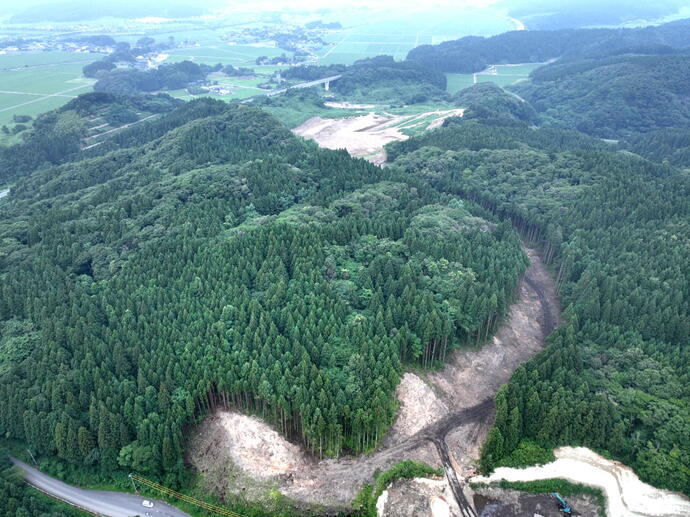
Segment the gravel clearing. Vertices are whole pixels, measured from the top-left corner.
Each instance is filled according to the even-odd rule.
[[[405,480],[399,480],[392,483],[387,490],[382,493],[377,502],[377,517],[461,517],[461,513],[448,484],[446,478],[440,479],[416,478]]]

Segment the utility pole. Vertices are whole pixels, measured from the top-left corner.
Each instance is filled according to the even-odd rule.
[[[132,477],[131,472],[128,476],[130,479],[133,485],[134,490],[137,495],[139,494],[139,493],[133,478]]]
[[[31,457],[33,461],[35,466],[38,467],[37,461],[36,460],[30,450],[30,449],[26,448],[27,451]]]

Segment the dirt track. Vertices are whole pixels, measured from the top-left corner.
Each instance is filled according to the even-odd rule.
[[[458,350],[445,368],[426,377],[426,381],[447,412],[428,416],[431,421],[421,429],[411,430],[397,425],[392,428],[379,450],[369,455],[318,461],[303,453],[295,461],[301,466],[290,473],[272,477],[270,485],[297,502],[320,505],[331,511],[345,510],[364,484],[371,481],[377,471],[384,471],[402,459],[415,459],[440,467],[441,463],[437,449],[440,443],[447,443],[448,462],[463,477],[474,473],[473,462],[493,420],[493,396],[499,387],[506,382],[517,366],[543,348],[545,337],[559,321],[559,308],[552,280],[535,251],[527,250],[532,262],[519,286],[519,299],[511,308],[508,316],[491,343],[483,347]],[[238,469],[231,453],[230,435],[218,413],[202,424],[193,437],[188,459],[204,474],[209,489],[219,494],[240,494],[250,499],[261,499],[259,491],[270,486],[252,472],[262,468],[265,457],[252,468],[247,468],[252,458],[243,458],[244,469]],[[245,420],[242,435],[254,432]],[[267,446],[256,450],[255,454],[261,454]]]

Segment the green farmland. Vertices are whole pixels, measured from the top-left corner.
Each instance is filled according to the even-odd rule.
[[[20,54],[10,54],[0,55],[0,121],[0,125],[11,124],[14,115],[29,115],[33,117],[61,106],[77,95],[89,91],[94,81],[82,77],[82,66],[101,58],[100,54],[78,54],[62,52],[44,52],[28,53],[24,52]]]
[[[454,74],[450,73],[446,74],[447,80],[447,92],[453,93],[473,85],[476,75],[476,82],[491,82],[503,87],[511,85],[521,81],[527,80],[531,71],[543,65],[543,63],[526,63],[528,64],[508,65],[494,65],[488,69],[492,72],[485,71],[475,74]]]
[[[261,56],[274,57],[283,54],[289,55],[292,54],[276,47],[264,46],[240,45],[229,45],[223,42],[220,42],[214,45],[175,49],[166,52],[169,56],[166,62],[176,62],[188,60],[198,63],[202,63],[213,65],[217,63],[230,64],[234,66],[241,66],[254,65],[256,58]]]

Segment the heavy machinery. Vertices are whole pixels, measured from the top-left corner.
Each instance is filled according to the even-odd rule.
[[[562,513],[566,515],[572,515],[572,509],[568,503],[561,497],[559,493],[552,493],[551,495],[557,500],[559,508]]]

